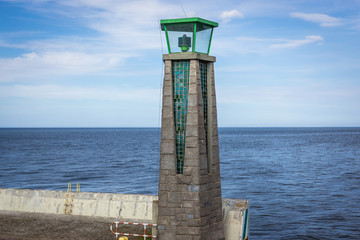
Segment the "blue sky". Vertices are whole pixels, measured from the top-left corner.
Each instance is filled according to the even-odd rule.
[[[215,30],[210,54],[217,57],[215,69],[219,127],[279,127],[360,126],[360,0],[228,0],[214,1],[202,0],[194,1],[182,0],[176,1],[154,0],[129,1],[115,0],[0,0],[0,127],[160,127],[160,100],[163,65],[162,54],[166,52],[166,42],[159,26],[159,19],[197,16],[220,23]]]

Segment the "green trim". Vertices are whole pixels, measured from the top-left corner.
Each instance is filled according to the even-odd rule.
[[[188,23],[195,23],[199,22],[212,27],[218,27],[218,23],[216,22],[210,21],[205,19],[194,17],[196,18],[186,18],[170,19],[166,19],[160,20],[160,25],[161,23],[162,30],[164,30],[164,26],[168,24]]]
[[[248,214],[248,207],[245,212],[244,226],[243,233],[243,237],[242,235],[243,240],[244,240],[247,234],[247,228]]]
[[[212,27],[211,32],[209,43],[207,54],[209,55],[211,45],[213,33],[213,29]]]
[[[166,38],[168,51],[169,55],[171,52],[170,45],[169,41],[168,34],[166,26],[164,26]]]
[[[195,52],[196,42],[196,34],[197,28],[197,24],[195,21],[194,28],[193,37],[193,41],[192,52]]]

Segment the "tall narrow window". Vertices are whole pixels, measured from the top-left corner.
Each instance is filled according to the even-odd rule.
[[[187,112],[188,100],[189,76],[190,66],[190,60],[185,61],[173,61],[172,67],[173,91],[174,94],[173,97],[174,119],[175,123],[176,145],[177,172],[177,174],[183,174],[184,163],[185,147],[186,125]]]
[[[206,152],[208,152],[208,95],[207,76],[207,62],[200,61],[200,73],[201,81],[202,97],[203,101],[204,121],[205,135],[206,147]],[[210,166],[209,157],[207,153],[208,163],[208,172],[210,172]]]

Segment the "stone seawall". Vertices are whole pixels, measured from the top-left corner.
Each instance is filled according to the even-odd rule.
[[[155,223],[157,222],[157,196],[151,195],[120,194],[108,193],[97,193],[83,192],[79,193],[73,192],[42,190],[16,189],[0,189],[0,211],[10,211],[34,213],[55,214],[97,217],[103,217],[113,219],[120,219],[124,221]],[[230,199],[222,199],[223,210],[224,228],[226,240],[242,240],[243,237],[245,213],[249,206],[248,200]]]
[[[90,216],[98,217],[119,218],[129,220],[135,220],[152,221],[152,217],[153,201],[157,199],[157,196],[145,195],[122,194],[81,192],[81,193],[57,191],[41,190],[15,189],[0,189],[0,210],[29,212],[55,214],[65,214],[65,210],[69,215]]]

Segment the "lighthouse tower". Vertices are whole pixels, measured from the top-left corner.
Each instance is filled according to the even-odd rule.
[[[223,225],[219,152],[214,70],[215,57],[209,55],[213,30],[219,24],[201,18],[161,19],[161,28],[165,33],[167,42],[168,54],[164,54],[165,70],[163,86],[160,162],[158,213],[158,236],[160,240],[224,240]]]

